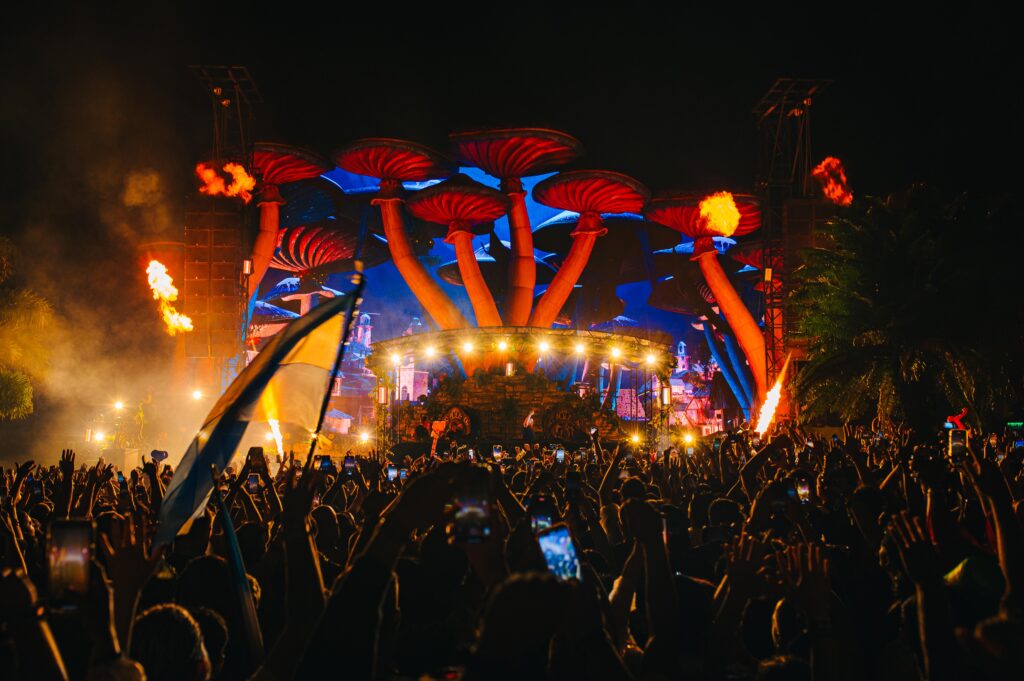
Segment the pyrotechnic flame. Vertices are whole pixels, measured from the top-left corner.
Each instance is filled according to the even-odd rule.
[[[812,176],[819,181],[826,197],[837,205],[848,206],[853,202],[853,195],[848,186],[845,170],[841,161],[837,158],[828,156],[812,170]]]
[[[177,299],[178,290],[174,285],[165,265],[156,260],[151,260],[147,267],[147,276],[149,285],[153,293],[153,298],[158,301],[161,314],[168,334],[173,336],[180,332],[187,332],[193,329],[192,320],[187,316],[176,311],[171,303]]]
[[[223,171],[232,177],[229,185],[215,168],[204,163],[199,163],[196,167],[196,174],[203,183],[198,190],[202,193],[212,196],[222,195],[229,197],[239,197],[246,203],[250,202],[256,182],[254,178],[248,174],[244,167],[236,163],[226,163],[223,167]]]
[[[756,431],[759,435],[763,436],[767,431],[773,420],[779,403],[781,398],[781,392],[785,375],[789,362],[789,356],[787,356],[785,363],[773,386],[768,392],[762,405],[760,411]]]
[[[740,219],[740,213],[730,192],[722,191],[710,195],[701,200],[699,207],[700,219],[709,230],[724,236],[731,236],[737,229]]]
[[[284,457],[284,452],[282,432],[281,432],[279,420],[275,419],[268,419],[268,424],[272,432],[276,447],[277,453],[280,457]]]

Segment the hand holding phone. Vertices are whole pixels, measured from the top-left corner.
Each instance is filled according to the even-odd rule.
[[[541,531],[537,537],[538,543],[543,555],[549,571],[558,579],[562,581],[573,579],[581,580],[581,573],[580,564],[575,546],[568,528],[565,524],[559,523]]]
[[[88,596],[91,573],[91,563],[95,550],[95,525],[91,520],[55,520],[49,526],[46,537],[47,553],[48,585],[51,604],[55,610],[76,611]]]

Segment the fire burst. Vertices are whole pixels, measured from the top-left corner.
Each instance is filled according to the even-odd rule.
[[[845,171],[842,162],[837,158],[828,156],[812,170],[812,176],[819,181],[826,197],[837,205],[848,206],[853,202],[853,195],[849,188]]]
[[[244,167],[236,163],[226,163],[223,167],[223,171],[231,176],[231,183],[227,182],[214,167],[200,162],[196,167],[196,174],[203,183],[198,190],[202,193],[212,196],[222,195],[229,197],[239,197],[246,203],[250,202],[256,182],[254,178],[248,174]]]
[[[789,357],[788,355],[782,369],[774,384],[766,395],[765,400],[760,409],[756,432],[762,436],[766,433],[774,418],[779,403],[781,398],[781,393],[783,382],[789,362]]]
[[[153,298],[159,302],[160,312],[169,335],[173,336],[180,332],[187,332],[193,329],[192,320],[187,316],[176,311],[171,303],[177,300],[178,290],[174,285],[165,265],[156,260],[151,260],[147,267],[147,276],[149,285],[153,293]]]
[[[284,452],[282,432],[281,432],[279,420],[275,419],[268,419],[268,423],[275,442],[277,453],[280,457],[284,457]]]
[[[741,216],[731,193],[726,191],[721,191],[710,195],[701,200],[699,207],[700,218],[709,230],[724,236],[731,236],[737,229]]]

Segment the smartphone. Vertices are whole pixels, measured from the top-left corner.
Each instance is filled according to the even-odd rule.
[[[564,463],[565,459],[565,452],[564,448],[560,448],[555,450],[555,457],[558,464]]]
[[[597,433],[598,429],[597,427],[592,427],[590,430],[590,434],[593,435],[594,435]]]
[[[807,439],[809,440],[805,440],[805,443],[806,447],[810,448],[814,448],[814,444],[813,440]]]
[[[316,463],[318,470],[325,473],[333,472],[334,468],[332,458],[328,455],[318,455]]]
[[[257,494],[259,491],[260,476],[256,473],[250,473],[247,478],[247,489],[250,494]]]
[[[953,429],[949,431],[948,440],[948,455],[951,461],[956,462],[962,460],[966,452],[967,442],[967,431],[963,429]]]
[[[719,453],[721,448],[721,439],[715,438],[712,442],[712,448],[714,453]]]
[[[1014,442],[1014,447],[1015,449],[1020,448],[1024,448],[1024,439],[1015,439]]]
[[[810,485],[808,481],[798,479],[795,483],[795,489],[797,500],[801,503],[809,503],[810,499]]]
[[[692,446],[688,446],[685,448],[685,452],[687,456],[693,456],[695,451],[694,447]]]
[[[473,448],[469,448],[467,453],[468,457],[468,460],[473,461],[475,460],[475,452]]]
[[[167,451],[161,450],[152,450],[150,456],[153,461],[158,463],[168,458],[169,455]]]
[[[42,497],[44,493],[43,482],[41,479],[30,478],[26,480],[30,497]]]
[[[344,459],[343,465],[343,469],[346,476],[351,477],[355,475],[356,469],[356,464],[355,457],[350,455],[346,455]]]
[[[495,445],[492,449],[492,455],[495,461],[501,461],[503,453],[501,445]]]
[[[76,611],[88,596],[91,568],[91,560],[95,551],[95,525],[91,520],[55,520],[49,526],[46,537],[47,545],[48,588],[52,608],[67,612]]]
[[[388,481],[394,481],[398,476],[398,470],[396,466],[392,465],[388,465],[387,470],[387,477]]]
[[[839,439],[838,435],[834,434],[833,434],[831,440],[832,438],[832,441],[833,445],[837,445],[839,443]]]
[[[117,478],[119,486],[124,487],[126,483],[125,477],[122,471],[118,471],[117,474]]]
[[[564,524],[559,523],[539,532],[537,536],[538,543],[542,552],[549,571],[558,579],[562,581],[573,579],[579,580],[581,576],[580,562],[568,527]]]
[[[247,455],[247,460],[253,470],[262,471],[267,470],[267,463],[263,448],[259,446],[254,446],[249,448]]]
[[[761,437],[760,435],[755,433],[751,437],[751,442],[755,447],[759,447],[761,444]]]
[[[399,475],[399,479],[402,480],[406,480],[408,475],[408,469],[404,468],[402,468],[398,470]]]
[[[555,516],[555,506],[553,500],[548,495],[532,495],[527,502],[527,509],[530,517],[531,527],[535,533],[548,528],[553,524]]]
[[[489,471],[475,467],[467,476],[454,497],[450,510],[449,535],[459,544],[478,544],[487,540],[491,532],[491,513],[492,505]]]

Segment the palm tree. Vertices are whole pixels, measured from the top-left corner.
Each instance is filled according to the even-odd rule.
[[[49,303],[29,289],[18,286],[14,278],[15,250],[10,241],[0,237],[0,419],[21,419],[33,412],[33,382],[44,378],[49,364],[49,347],[48,336],[54,326],[54,316]]]
[[[1006,206],[994,210],[963,198],[945,204],[934,190],[916,186],[904,194],[883,199],[865,198],[829,221],[825,230],[831,246],[807,251],[789,302],[797,333],[809,342],[809,358],[796,379],[796,390],[806,417],[833,415],[849,421],[877,416],[891,422],[903,421],[920,429],[935,429],[946,416],[967,406],[972,424],[997,429],[997,419],[1007,417],[1022,392],[1021,356],[1024,324],[1016,264],[1020,251],[1012,242],[1019,241],[1019,224]]]

